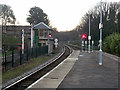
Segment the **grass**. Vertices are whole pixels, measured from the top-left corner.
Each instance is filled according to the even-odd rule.
[[[5,83],[10,80],[18,76],[23,74],[28,71],[40,65],[41,64],[42,64],[48,60],[52,58],[57,54],[59,50],[54,54],[50,54],[49,56],[44,55],[42,56],[37,57],[39,58],[35,58],[30,60],[26,63],[20,66],[16,67],[12,69],[2,73],[2,80],[3,78],[2,82]]]

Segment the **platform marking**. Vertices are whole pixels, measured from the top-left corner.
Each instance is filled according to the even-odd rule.
[[[85,56],[83,55],[78,55],[81,56]]]

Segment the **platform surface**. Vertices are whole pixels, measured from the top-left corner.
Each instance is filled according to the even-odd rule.
[[[78,61],[78,56],[80,52],[78,49],[77,51],[73,51],[73,53],[66,59],[58,66],[53,70],[51,72],[47,73],[48,74],[44,76],[37,81],[29,87],[27,88],[30,89],[32,90],[34,88],[57,88],[62,81],[63,81],[65,77],[69,72],[72,68],[76,61],[77,59]]]
[[[107,88],[105,89],[107,90],[119,90],[116,88],[118,88],[120,83],[118,83],[118,79],[120,78],[118,78],[118,72],[119,69],[118,65],[118,61],[114,58],[110,56],[107,55],[107,56],[103,54],[103,65],[101,66],[100,67],[98,63],[99,61],[99,53],[95,52],[88,54],[90,53],[84,52],[80,52],[79,57],[79,58],[75,63],[73,67],[69,73],[68,75],[67,73],[67,75],[59,86],[58,88]],[[79,89],[81,90],[83,89]],[[102,89],[104,90],[106,90],[104,89]],[[108,88],[110,89],[107,89]]]
[[[36,88],[47,88],[48,90],[51,88],[53,90],[56,88],[60,89],[60,90],[64,88],[66,90],[69,88],[70,90],[77,88],[77,90],[81,90],[86,88],[86,90],[87,90],[90,88],[103,88],[98,90],[118,90],[119,86],[119,80],[117,79],[120,79],[118,74],[119,72],[119,68],[120,68],[118,64],[119,60],[116,59],[119,59],[115,57],[107,54],[103,53],[103,65],[100,66],[98,63],[99,63],[99,53],[97,52],[90,52],[92,53],[85,52],[81,52],[77,50],[76,50],[66,59],[57,67],[52,71],[46,75],[41,79],[37,80],[39,81],[37,82],[30,87],[31,89]],[[71,87],[72,89],[70,89]]]

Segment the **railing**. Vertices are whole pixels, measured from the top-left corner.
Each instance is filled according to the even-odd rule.
[[[3,52],[2,56],[3,54],[3,63],[2,61],[3,71],[4,71],[8,70],[12,68],[23,64],[30,60],[30,59],[35,58],[41,55],[47,54],[48,52],[48,46],[44,46],[42,47],[28,48],[26,47],[25,51],[24,49],[24,54],[22,54],[22,50],[18,51],[19,50],[13,50],[9,51],[5,52],[7,51]]]

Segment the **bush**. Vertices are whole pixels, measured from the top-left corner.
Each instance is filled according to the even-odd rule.
[[[106,37],[103,43],[103,51],[113,54],[120,56],[120,34],[118,33],[115,33],[111,34],[111,35]]]
[[[4,49],[6,50],[11,49],[15,49],[17,44],[20,42],[21,42],[21,38],[20,37],[16,37],[12,36],[3,35],[2,40],[2,44]]]

